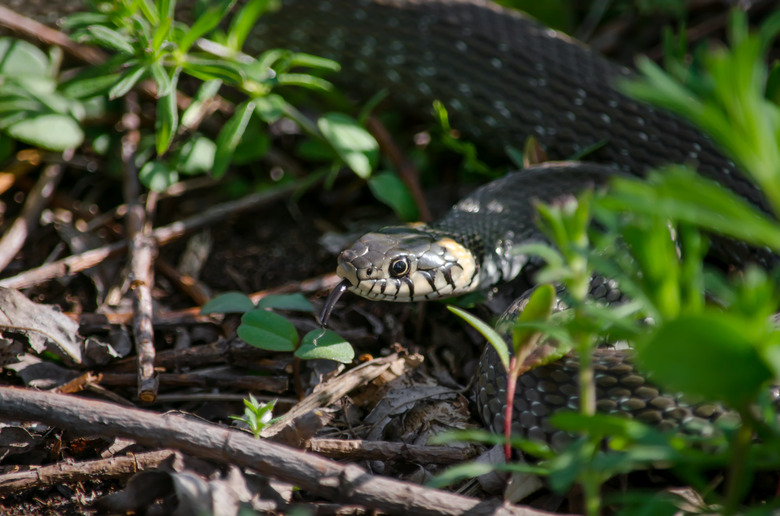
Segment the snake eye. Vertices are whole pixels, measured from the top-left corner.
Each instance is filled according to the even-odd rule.
[[[407,274],[409,270],[409,261],[407,257],[400,257],[393,260],[390,264],[389,268],[390,272],[393,277],[399,277],[403,276]]]

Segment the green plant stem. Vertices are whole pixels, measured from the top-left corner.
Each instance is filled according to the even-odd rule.
[[[586,474],[582,480],[582,485],[584,490],[585,510],[585,514],[589,516],[598,516],[601,512],[601,501],[600,492],[601,482],[597,475],[593,474]]]
[[[596,395],[594,377],[594,372],[592,354],[592,347],[590,344],[590,339],[588,335],[583,335],[578,338],[577,349],[579,357],[580,366],[578,378],[580,393],[580,411],[582,415],[591,416],[595,414],[596,400]],[[574,317],[584,317],[584,314],[579,314]]]
[[[728,516],[736,513],[738,506],[744,495],[744,486],[746,485],[744,478],[748,472],[746,467],[748,458],[749,449],[751,444],[753,433],[752,415],[743,413],[741,416],[742,422],[734,438],[733,447],[733,452],[729,469],[725,506],[723,512],[724,516]]]

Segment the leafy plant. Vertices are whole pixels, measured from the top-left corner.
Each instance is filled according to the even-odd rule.
[[[250,345],[272,351],[293,351],[295,356],[305,360],[323,358],[349,364],[355,357],[354,349],[346,340],[330,330],[316,329],[309,332],[299,341],[297,330],[288,319],[272,311],[274,309],[314,313],[314,308],[305,297],[298,293],[294,294],[266,296],[255,305],[248,296],[237,292],[228,292],[215,297],[202,307],[201,313],[243,313],[237,332],[239,337]]]
[[[79,145],[85,140],[81,122],[90,111],[95,115],[100,106],[91,106],[62,92],[57,76],[61,52],[57,50],[48,55],[33,45],[24,41],[3,37],[0,41],[0,130],[7,136],[25,143],[52,150],[65,150]]]
[[[253,433],[255,438],[259,438],[262,431],[267,427],[273,424],[274,420],[272,416],[272,412],[276,403],[276,399],[266,403],[260,403],[250,393],[248,399],[244,399],[245,410],[243,416],[230,416],[230,418],[247,424]]]
[[[573,345],[583,366],[580,372],[581,413],[558,413],[550,420],[555,427],[582,436],[557,455],[537,451],[525,442],[505,436],[502,440],[540,458],[536,473],[547,475],[552,488],[563,492],[576,481],[584,487],[586,513],[597,514],[601,509],[600,485],[611,476],[664,461],[703,496],[712,510],[731,515],[740,509],[755,472],[780,468],[780,431],[777,410],[767,395],[768,383],[780,381],[780,334],[771,319],[780,306],[780,296],[774,274],[749,265],[742,274],[729,277],[705,265],[704,258],[710,246],[703,230],[778,250],[778,222],[732,192],[684,167],[673,167],[642,180],[619,178],[605,195],[582,194],[576,201],[558,206],[540,206],[540,226],[553,246],[531,246],[517,252],[535,252],[548,262],[536,280],[565,285],[564,300],[571,309],[568,318],[549,318],[550,323],[529,325],[524,313],[519,318],[511,339],[518,356],[517,336],[535,332]],[[644,78],[626,86],[627,90],[690,119],[719,142],[765,194],[775,214],[780,213],[776,190],[780,180],[780,138],[778,108],[762,61],[768,44],[780,29],[780,16],[771,17],[757,34],[749,34],[743,13],[736,12],[731,21],[732,50],[718,49],[696,64],[696,74],[678,62],[666,73],[645,61]],[[594,382],[589,356],[596,341],[617,337],[635,344],[638,366],[660,386],[695,398],[722,402],[739,415],[738,421],[704,424],[695,435],[666,435],[640,423],[593,413]],[[588,281],[594,272],[616,280],[629,301],[622,306],[602,306],[587,297]],[[727,484],[722,495],[709,489],[705,472],[714,468],[727,469]],[[549,306],[544,293],[532,296],[527,306],[533,320]],[[500,334],[489,337],[505,364],[508,353]],[[598,229],[588,227],[591,216],[598,222]],[[456,476],[442,477],[447,482],[463,474],[462,468]],[[484,323],[474,323],[485,334]],[[470,435],[486,442],[486,436]]]

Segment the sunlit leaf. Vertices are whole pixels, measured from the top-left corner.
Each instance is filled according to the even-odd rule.
[[[317,124],[322,134],[331,145],[348,167],[352,169],[357,175],[363,178],[368,178],[379,157],[379,150],[377,142],[370,133],[357,124],[355,120],[343,113],[329,113],[320,117]]]
[[[257,308],[269,308],[294,311],[307,312],[311,313],[315,311],[314,306],[300,293],[292,293],[294,294],[268,295],[260,299],[257,304]]]
[[[244,314],[241,319],[241,324],[237,330],[238,336],[248,344],[271,351],[294,351],[298,343],[298,334],[291,322],[279,315],[264,309],[254,309]]]
[[[244,313],[254,309],[255,305],[247,295],[240,292],[226,292],[216,296],[210,300],[201,308],[200,313],[204,314],[219,313]]]
[[[336,333],[329,330],[321,329],[315,329],[306,334],[302,340],[301,345],[295,352],[296,357],[307,360],[316,359],[327,359],[337,361],[343,363],[351,363],[355,356],[355,352],[350,343]]]
[[[394,211],[402,220],[409,221],[419,220],[419,211],[415,202],[411,194],[405,184],[401,181],[397,175],[390,172],[384,172],[370,176],[368,181],[368,185],[373,194],[377,199],[391,207]]]

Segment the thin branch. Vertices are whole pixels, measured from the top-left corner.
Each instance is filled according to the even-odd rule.
[[[74,483],[92,480],[129,477],[139,471],[156,468],[176,454],[174,450],[160,450],[126,456],[71,463],[59,463],[23,471],[0,475],[0,497],[22,491],[70,483]]]
[[[398,442],[333,439],[311,439],[308,444],[307,449],[326,457],[339,460],[348,460],[354,462],[361,460],[393,461],[398,460],[420,464],[451,464],[463,462],[475,456],[477,448],[459,448],[447,446],[432,446],[414,445]]]
[[[127,238],[129,242],[130,266],[129,278],[131,295],[133,303],[133,333],[137,357],[137,397],[144,402],[153,402],[158,394],[159,382],[154,367],[155,349],[154,345],[153,308],[151,290],[153,283],[153,264],[157,249],[154,241],[150,236],[150,218],[139,201],[141,188],[135,163],[137,146],[140,140],[140,109],[135,92],[129,92],[125,98],[126,111],[121,119],[125,130],[122,140],[122,149],[121,153],[124,173],[123,192],[128,211],[125,218]],[[150,193],[147,200],[154,207],[156,196]]]

